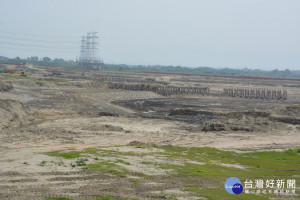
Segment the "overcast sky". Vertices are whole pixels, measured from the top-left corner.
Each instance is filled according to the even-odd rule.
[[[178,65],[191,67],[206,66],[214,67],[274,69],[300,69],[300,0],[25,0],[0,0],[0,55],[12,57],[45,56],[62,58],[75,60],[79,56],[81,36],[90,31],[97,31],[100,38],[100,54],[105,63],[125,64],[162,65]],[[56,49],[49,45],[61,45]]]

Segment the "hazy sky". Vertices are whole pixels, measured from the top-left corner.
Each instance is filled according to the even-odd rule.
[[[125,64],[164,65],[177,65],[193,67],[202,66],[239,68],[284,69],[300,69],[300,0],[25,0],[0,0],[0,55],[12,57],[47,56],[52,58],[59,57],[67,59],[75,59],[79,56],[81,36],[90,31],[98,31],[100,38],[100,54],[105,63]]]

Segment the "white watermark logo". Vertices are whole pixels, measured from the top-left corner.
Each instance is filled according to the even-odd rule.
[[[269,194],[288,195],[295,195],[296,185],[296,180],[294,179],[269,179],[265,180],[259,179],[257,179],[253,181],[252,180],[248,180],[244,181],[244,193],[247,194]]]

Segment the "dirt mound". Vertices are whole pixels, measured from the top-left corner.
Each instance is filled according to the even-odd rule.
[[[251,111],[247,112],[232,112],[224,115],[216,120],[217,119],[214,119],[207,121],[201,125],[201,130],[206,132],[213,131],[213,132],[218,131],[241,131],[245,132],[264,131],[268,131],[272,129],[273,128],[280,129],[280,127],[276,125],[276,122],[279,121],[287,123],[288,120],[282,120],[282,118],[276,118],[276,119],[266,112],[258,112]],[[296,123],[294,119],[289,121],[291,122],[291,121]]]
[[[225,131],[226,129],[224,124],[214,123],[207,123],[205,124],[204,124],[201,130],[206,132],[211,131]]]
[[[12,82],[8,82],[2,81],[0,79],[0,92],[6,92],[12,90],[13,88]]]
[[[296,117],[300,117],[300,105],[295,105],[291,106],[287,106],[285,109],[280,110],[280,114],[279,112],[278,114],[287,116],[295,118]]]
[[[135,141],[131,141],[130,143],[127,144],[130,146],[146,146],[147,144],[139,141],[133,140]]]
[[[5,128],[15,127],[19,125],[22,121],[23,122],[25,117],[27,116],[24,108],[22,103],[14,100],[6,99],[0,99],[0,129]]]

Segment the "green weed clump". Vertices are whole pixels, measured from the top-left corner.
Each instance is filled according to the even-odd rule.
[[[10,180],[11,183],[15,183],[20,182],[20,180]]]
[[[116,164],[111,162],[99,162],[97,163],[88,165],[88,169],[93,170],[100,171],[104,172],[111,173],[118,175],[126,175],[128,172],[129,171],[124,168],[123,168]]]

